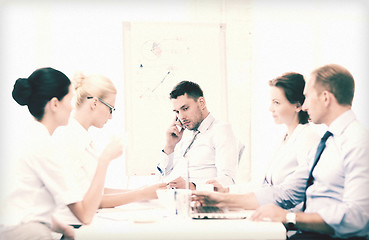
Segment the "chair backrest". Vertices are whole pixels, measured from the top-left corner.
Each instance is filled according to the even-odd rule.
[[[251,173],[251,165],[246,158],[247,154],[245,151],[246,146],[240,141],[238,143],[238,149],[239,153],[238,158],[238,165],[235,182],[238,183],[245,183],[250,181]]]

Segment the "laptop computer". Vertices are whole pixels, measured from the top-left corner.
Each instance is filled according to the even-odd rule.
[[[207,206],[191,206],[191,211],[190,215],[192,219],[245,219],[251,216],[251,215],[254,211],[250,210],[236,209],[232,209],[224,207],[220,208],[221,207]]]
[[[192,191],[187,189],[158,189],[157,192],[158,197],[167,208],[171,211],[173,210],[176,215],[180,215],[189,216],[193,219],[245,219],[249,217],[255,211],[251,210],[248,210],[223,207],[205,206],[196,206],[194,201],[191,200],[191,195]]]

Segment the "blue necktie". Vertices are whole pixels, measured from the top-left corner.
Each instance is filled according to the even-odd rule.
[[[197,136],[200,132],[201,131],[196,130],[194,133],[193,139],[192,140],[189,145],[186,149],[183,155],[183,157],[185,157],[187,153],[190,149]]]
[[[303,206],[302,211],[305,211],[306,207],[306,190],[313,184],[314,180],[313,175],[312,177],[313,171],[319,160],[322,153],[326,146],[326,142],[329,137],[333,135],[331,132],[327,131],[321,139],[321,140],[318,146],[316,154],[314,159],[314,163],[310,171],[308,180],[307,181],[307,185],[305,191],[305,197]]]

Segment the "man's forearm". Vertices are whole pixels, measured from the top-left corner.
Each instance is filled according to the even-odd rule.
[[[248,193],[246,194],[227,194],[227,196],[225,200],[224,201],[225,205],[229,207],[240,208],[246,209],[249,210],[253,210],[259,207],[259,205],[255,196],[253,193]]]
[[[334,231],[329,225],[325,223],[321,216],[317,213],[311,213],[297,212],[296,215],[296,227],[303,230],[317,232],[324,234],[332,234],[335,232]]]

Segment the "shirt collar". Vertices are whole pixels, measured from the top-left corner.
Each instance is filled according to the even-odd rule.
[[[213,123],[215,120],[214,116],[209,113],[207,117],[203,120],[197,130],[201,133],[202,132],[204,132],[209,129],[209,128]]]
[[[342,114],[331,123],[328,129],[334,136],[340,136],[344,131],[348,125],[356,119],[356,117],[353,111],[350,109]]]
[[[299,137],[299,135],[305,128],[309,126],[309,124],[307,123],[305,124],[298,124],[296,128],[295,128],[293,132],[289,138],[290,142],[291,141],[297,138],[298,135]]]
[[[51,137],[50,133],[49,132],[49,131],[45,125],[40,122],[35,120],[31,126],[32,126],[31,131],[32,134],[37,134],[34,136]]]
[[[73,132],[74,137],[75,136],[78,136],[78,141],[85,147],[89,145],[92,141],[92,138],[89,133],[76,119],[72,118],[69,120],[69,124]]]

